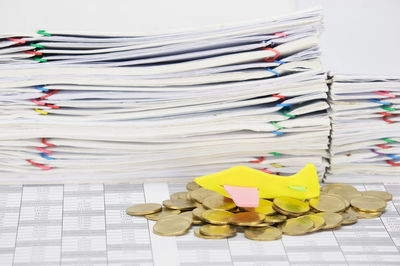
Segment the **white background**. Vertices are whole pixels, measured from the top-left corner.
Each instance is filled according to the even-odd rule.
[[[14,32],[32,34],[39,29],[71,31],[124,32],[128,33],[151,32],[169,29],[177,29],[209,26],[214,25],[221,26],[226,23],[277,16],[292,11],[320,4],[324,6],[324,32],[321,37],[322,60],[326,71],[330,70],[336,73],[347,74],[400,75],[400,1],[392,0],[369,1],[365,0],[302,0],[281,0],[277,1],[265,0],[204,0],[200,1],[190,0],[73,0],[64,1],[44,0],[27,1],[16,0],[0,0],[0,34]]]
[[[336,73],[349,74],[390,75],[400,76],[400,1],[394,0],[381,0],[377,1],[367,0],[310,0],[306,1],[296,0],[296,8],[299,9],[317,4],[322,4],[324,8],[324,30],[321,38],[322,60],[324,66],[327,71],[331,70]]]

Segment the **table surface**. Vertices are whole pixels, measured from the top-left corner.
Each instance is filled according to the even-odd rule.
[[[359,190],[385,190],[393,194],[394,200],[388,203],[387,210],[379,219],[359,220],[356,224],[342,227],[333,231],[329,230],[302,236],[285,236],[280,240],[268,242],[250,241],[240,234],[233,238],[220,240],[207,240],[196,238],[193,234],[193,229],[186,235],[178,237],[161,237],[152,233],[153,221],[148,221],[144,218],[125,215],[125,209],[130,205],[146,202],[160,202],[176,191],[185,191],[185,184],[148,183],[144,184],[81,184],[39,185],[0,185],[0,265],[164,265],[400,265],[400,184],[355,184]]]

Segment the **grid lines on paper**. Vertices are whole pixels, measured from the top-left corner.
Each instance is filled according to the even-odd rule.
[[[0,185],[0,258],[3,265],[167,265],[169,255],[163,253],[162,247],[154,250],[154,246],[161,247],[155,241],[164,240],[153,235],[151,225],[145,218],[127,215],[124,210],[131,205],[146,202],[146,193],[168,195],[185,189],[185,184],[172,184],[148,185],[145,191],[143,184],[61,184],[57,185]],[[168,238],[169,250],[175,250],[177,264],[182,265],[364,265],[398,265],[400,258],[400,184],[355,184],[357,190],[384,190],[393,194],[393,201],[387,203],[387,209],[381,217],[376,219],[360,220],[354,225],[344,226],[336,230],[328,230],[302,236],[283,236],[281,240],[268,242],[250,241],[241,234],[229,239],[213,240],[198,239],[194,236],[192,228],[185,236]]]

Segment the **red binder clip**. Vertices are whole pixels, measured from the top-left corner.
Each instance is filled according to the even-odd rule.
[[[21,38],[22,39],[12,38],[7,38],[7,40],[12,41],[17,43],[15,44],[24,44],[27,42]]]
[[[48,170],[52,169],[52,167],[46,166],[42,164],[35,162],[31,160],[27,159],[26,161],[32,164],[33,165],[34,165],[44,170]]]
[[[275,50],[277,49],[271,48],[260,48],[263,50],[270,50],[276,53],[275,54],[273,57],[267,57],[263,59],[267,62],[273,62],[278,58],[280,54],[279,51]]]
[[[264,161],[264,157],[260,157],[258,160],[250,161],[250,163],[262,163],[260,162]]]
[[[42,138],[41,141],[43,144],[49,147],[53,147],[56,145],[46,142],[46,139],[44,138]]]

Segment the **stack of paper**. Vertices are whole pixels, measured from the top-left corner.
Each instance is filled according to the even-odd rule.
[[[334,182],[357,182],[358,177],[364,182],[377,182],[398,180],[400,171],[400,91],[400,77],[343,76],[335,74],[330,92],[332,129],[331,142],[331,165],[326,180]]]
[[[235,165],[247,165],[264,171],[286,175],[295,173],[307,163],[313,162],[322,178],[326,164],[328,136],[330,129],[325,79],[319,60],[318,37],[321,21],[321,10],[312,10],[273,20],[229,25],[220,28],[145,36],[93,35],[39,31],[40,36],[5,35],[1,41],[0,90],[1,97],[0,142],[0,170],[37,180],[47,175],[54,180],[69,174],[79,181],[90,177],[110,179],[114,176],[133,178],[159,178],[192,177],[222,170]]]

